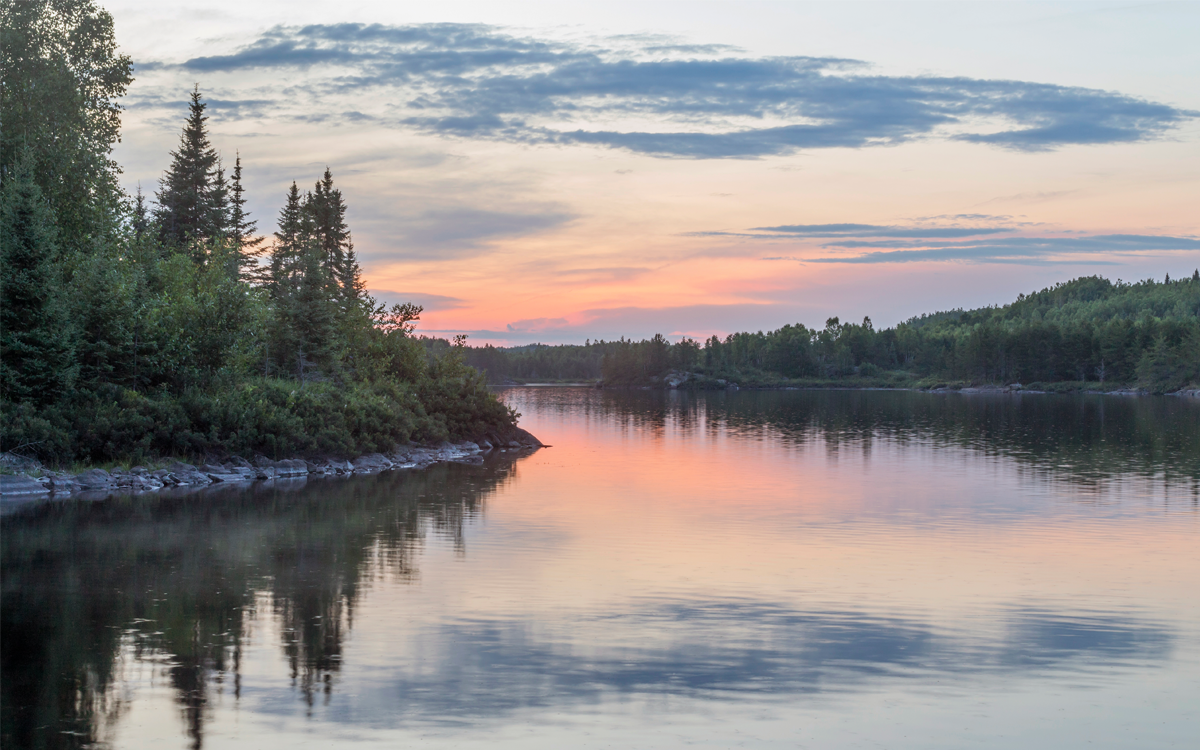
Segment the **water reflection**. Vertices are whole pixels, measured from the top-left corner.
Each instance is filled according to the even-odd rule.
[[[730,437],[800,444],[820,443],[829,451],[869,452],[876,441],[888,441],[901,446],[927,443],[940,448],[965,448],[986,456],[1003,457],[1075,482],[1089,484],[1126,473],[1172,481],[1190,478],[1192,490],[1200,490],[1200,402],[1193,399],[1162,397],[1120,397],[1096,395],[936,394],[907,391],[739,391],[733,392],[627,391],[557,388],[515,388],[501,390],[505,398],[518,409],[573,420],[614,425],[625,431],[694,440]]]
[[[3,518],[3,744],[7,747],[83,747],[96,741],[96,724],[114,720],[121,707],[111,690],[120,655],[163,665],[177,694],[194,748],[201,745],[209,693],[228,684],[236,697],[241,691],[241,646],[260,618],[276,618],[282,635],[281,649],[294,684],[307,703],[330,688],[332,676],[341,669],[343,639],[352,624],[355,604],[372,577],[410,581],[420,575],[414,558],[430,532],[463,546],[463,525],[481,513],[485,499],[514,476],[515,458],[499,455],[482,466],[437,466],[417,473],[389,473],[346,480],[301,480],[179,495],[116,496],[103,501],[43,502],[24,506]]]
[[[438,644],[424,643],[433,670],[400,671],[370,685],[369,693],[380,704],[373,713],[376,721],[401,722],[411,719],[455,723],[537,707],[561,710],[567,706],[597,704],[611,696],[650,694],[734,700],[754,696],[787,696],[850,689],[867,681],[889,678],[944,682],[956,678],[968,683],[986,672],[1115,670],[1128,665],[1161,662],[1169,658],[1174,635],[1169,627],[1145,619],[1109,613],[1075,617],[1028,609],[1015,609],[999,622],[996,633],[953,633],[928,622],[881,617],[864,611],[802,612],[783,605],[750,601],[663,602],[598,623],[575,623],[586,631],[597,625],[643,633],[651,643],[614,650],[590,648],[568,638],[537,638],[538,623],[501,620],[452,624],[441,629]]]
[[[161,743],[130,717],[168,685],[176,736],[195,749],[214,736],[285,746],[272,732],[295,720],[322,739],[337,738],[338,727],[398,732],[380,743],[393,746],[429,726],[451,733],[486,726],[542,726],[553,717],[638,705],[615,722],[653,735],[673,701],[737,724],[762,705],[797,707],[838,695],[843,716],[859,716],[869,695],[953,688],[963,696],[995,684],[1010,692],[1084,689],[1092,702],[1110,685],[1141,685],[1163,673],[1194,692],[1197,608],[1186,595],[1197,559],[1195,497],[1200,471],[1200,408],[1169,399],[971,398],[898,393],[675,393],[518,389],[504,394],[542,438],[562,444],[524,460],[501,454],[480,466],[448,465],[417,472],[85,501],[39,502],[16,507],[2,517],[2,746],[48,748]],[[1128,513],[1106,515],[1081,502],[1051,513],[1040,499],[1059,496],[1056,482],[1122,497],[1130,478],[1186,500],[1183,514],[1132,502]],[[228,705],[275,722],[267,732],[230,718]],[[974,511],[1004,506],[1011,524]],[[887,464],[877,478],[865,470],[872,462]]]

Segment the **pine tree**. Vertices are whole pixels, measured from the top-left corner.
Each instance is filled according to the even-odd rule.
[[[237,154],[230,187],[229,212],[229,236],[239,253],[241,277],[246,281],[264,283],[265,278],[258,265],[258,258],[263,252],[260,246],[264,238],[256,235],[257,222],[250,219],[250,214],[245,209],[246,200],[242,180],[242,167],[239,154]]]
[[[227,239],[231,238],[230,205],[230,190],[219,155],[210,188],[207,225],[202,235],[209,239]]]
[[[347,245],[340,276],[338,280],[341,286],[341,294],[345,305],[351,306],[359,302],[365,301],[367,297],[365,284],[361,277],[361,270],[357,261],[352,238],[347,234]]]
[[[293,181],[279,219],[279,226],[271,252],[268,286],[274,308],[272,346],[279,368],[284,371],[293,371],[302,382],[310,378],[313,365],[330,374],[337,369],[338,332],[336,328],[336,300],[329,295],[330,281],[324,262],[325,255],[316,228],[315,212],[311,208],[316,201],[311,193],[302,196]]]
[[[136,190],[131,220],[131,227],[134,233],[135,242],[142,239],[149,227],[149,221],[148,210],[142,190],[139,183]]]
[[[165,243],[183,246],[194,240],[213,239],[213,192],[218,162],[218,155],[209,141],[206,126],[205,105],[197,86],[192,92],[188,118],[182,134],[179,149],[171,152],[172,164],[161,180],[156,215],[159,225],[160,237]]]
[[[330,297],[338,299],[344,303],[351,301],[345,298],[345,291],[352,280],[347,265],[347,251],[349,247],[349,231],[345,221],[346,206],[340,191],[334,187],[331,171],[327,166],[322,178],[316,184],[306,203],[306,209],[313,222],[313,231],[322,252],[322,264],[327,276]]]
[[[278,229],[274,234],[275,240],[270,251],[270,263],[268,271],[267,285],[272,297],[278,299],[290,293],[292,285],[292,277],[301,244],[303,228],[303,213],[300,193],[294,181],[291,186],[284,206],[280,211]]]
[[[5,400],[45,404],[68,389],[77,373],[69,317],[60,297],[62,288],[57,228],[52,211],[32,176],[33,157],[27,149],[4,181],[0,194],[0,389]]]

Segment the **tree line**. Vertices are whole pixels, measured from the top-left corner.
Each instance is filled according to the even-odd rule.
[[[858,324],[831,318],[819,330],[794,323],[770,332],[742,332],[698,342],[687,337],[672,343],[661,335],[642,341],[589,342],[582,346],[530,346],[507,349],[488,347],[468,348],[464,361],[486,372],[491,382],[594,379],[615,385],[661,384],[669,372],[690,373],[689,382],[699,386],[816,384],[845,385],[936,385],[944,383],[1049,384],[1076,388],[1138,385],[1160,393],[1200,382],[1200,274],[1198,270],[1188,278],[1115,283],[1098,276],[1082,277],[1024,296],[1008,305],[921,315],[891,328],[876,329],[868,317]]]
[[[411,334],[422,308],[414,305],[381,306],[366,292],[347,221],[347,204],[328,167],[308,191],[292,182],[270,241],[258,235],[257,221],[248,214],[240,153],[227,173],[220,153],[211,141],[205,102],[198,87],[193,90],[179,142],[152,198],[122,191],[112,149],[120,134],[120,99],[133,79],[131,60],[116,49],[112,17],[89,0],[4,0],[0,23],[0,324],[0,447],[61,461],[258,451],[279,456],[308,452],[347,453],[388,449],[397,442],[476,435],[513,426],[514,415],[488,392],[475,371],[461,363],[461,346],[432,360]]]

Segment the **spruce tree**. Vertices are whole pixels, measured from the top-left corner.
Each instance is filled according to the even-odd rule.
[[[327,167],[322,177],[316,184],[306,203],[306,208],[313,222],[314,234],[321,249],[322,263],[329,285],[329,296],[343,302],[348,279],[347,252],[349,245],[349,231],[345,220],[346,206],[340,191],[334,187],[331,170]]]
[[[149,226],[149,219],[148,210],[142,190],[139,183],[136,190],[132,211],[131,222],[131,227],[134,233],[134,237],[135,241],[140,241],[148,230]]]
[[[365,301],[367,297],[365,285],[361,277],[361,270],[357,261],[352,238],[347,234],[347,245],[339,280],[342,298],[347,307],[352,306],[357,303]]]
[[[278,228],[274,235],[275,240],[270,251],[270,264],[268,269],[267,286],[273,298],[280,298],[287,295],[291,290],[293,273],[302,240],[303,228],[303,210],[300,193],[294,181],[289,190],[284,207],[280,211]]]
[[[227,239],[231,237],[229,192],[229,186],[219,155],[210,187],[207,225],[203,233],[204,237],[211,239]]]
[[[27,150],[6,178],[0,192],[0,389],[5,401],[27,401],[40,405],[50,402],[69,388],[78,370],[74,360],[72,331],[62,296],[61,260],[54,215],[33,177],[33,155]]]
[[[156,215],[159,224],[160,238],[166,243],[182,247],[191,241],[213,239],[214,191],[218,157],[208,138],[206,125],[205,104],[197,86],[192,92],[188,118],[181,136],[179,150],[171,152],[172,164],[161,180]]]
[[[250,219],[250,214],[245,209],[246,200],[242,180],[242,167],[239,154],[237,154],[230,187],[229,210],[229,236],[238,251],[240,259],[240,270],[243,280],[262,283],[266,280],[259,268],[257,259],[263,252],[260,246],[263,240],[261,236],[256,236],[257,222]]]

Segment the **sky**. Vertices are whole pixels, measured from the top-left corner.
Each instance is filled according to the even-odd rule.
[[[115,151],[127,187],[153,193],[179,139],[190,89],[198,84],[208,103],[210,134],[228,169],[241,156],[252,216],[269,236],[289,185],[311,186],[327,166],[349,205],[347,217],[370,291],[380,302],[415,302],[425,307],[418,332],[438,336],[466,333],[473,344],[571,343],[662,335],[696,338],[869,316],[878,328],[930,311],[995,304],[1085,274],[1130,281],[1192,274],[1200,256],[1200,3],[1084,2],[604,2],[154,2],[121,0],[102,4],[114,15],[118,44],[134,61],[136,79],[125,98],[123,139]]]

